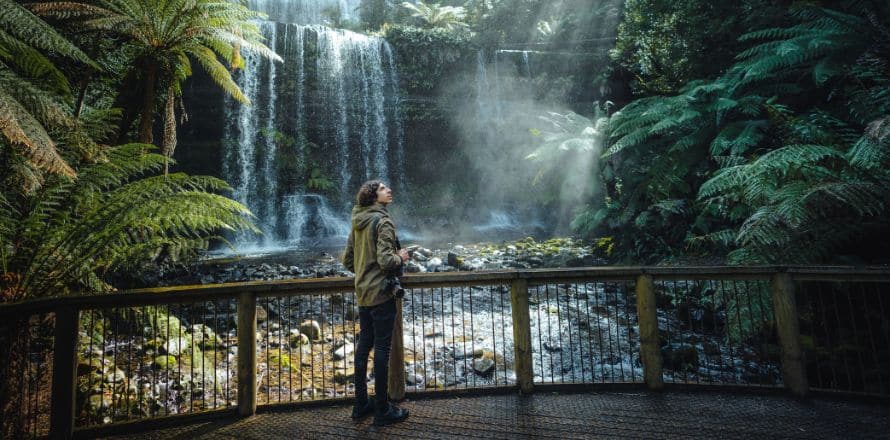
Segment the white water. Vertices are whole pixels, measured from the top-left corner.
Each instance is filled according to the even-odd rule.
[[[364,180],[375,178],[387,180],[398,189],[405,187],[400,171],[404,165],[403,137],[399,111],[398,77],[391,48],[383,39],[318,25],[277,24],[269,21],[259,24],[268,45],[285,59],[278,65],[249,54],[245,58],[245,70],[236,74],[236,81],[254,105],[244,106],[231,102],[227,104],[224,150],[223,177],[235,187],[234,198],[248,206],[255,215],[264,237],[244,236],[235,237],[236,247],[272,250],[299,245],[311,239],[345,236],[342,225],[346,223],[354,189]],[[279,163],[283,157],[287,159],[299,181],[281,185]],[[318,169],[329,187],[309,186],[308,177],[313,169]],[[304,202],[309,201],[318,208],[307,209]],[[293,97],[287,100],[278,99],[283,93]]]
[[[250,9],[262,12],[269,16],[269,20],[283,23],[306,24],[334,24],[331,19],[354,21],[358,18],[358,9],[362,0],[249,0],[248,5]]]

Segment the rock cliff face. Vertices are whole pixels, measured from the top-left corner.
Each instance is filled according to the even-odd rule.
[[[538,236],[553,233],[553,225],[569,222],[548,205],[556,199],[532,183],[536,174],[535,164],[524,159],[540,141],[533,134],[542,109],[590,111],[594,97],[586,83],[604,63],[605,49],[589,56],[574,53],[481,49],[467,43],[448,48],[445,59],[434,48],[394,38],[392,44],[383,39],[331,27],[355,20],[357,0],[252,0],[250,6],[268,14],[270,20],[259,23],[267,44],[285,60],[276,64],[246,54],[246,67],[233,75],[253,105],[243,106],[226,97],[199,68],[186,87],[184,99],[189,121],[182,125],[176,157],[179,171],[220,176],[235,189],[233,197],[251,208],[264,235],[233,237],[240,248],[268,249],[297,247],[345,239],[353,193],[360,183],[371,178],[383,178],[397,191],[396,214],[401,214],[400,229],[418,235],[442,234],[449,242],[468,232],[487,234],[486,239],[513,239],[530,234]],[[479,231],[493,223],[510,224],[507,237],[494,230]],[[429,70],[429,63],[443,64],[436,74]],[[511,217],[505,223],[494,217]]]
[[[192,122],[184,127],[183,151],[178,159],[191,171],[201,171],[220,176],[233,186],[235,199],[245,204],[256,214],[263,237],[236,237],[237,243],[267,246],[294,245],[307,238],[332,237],[346,238],[345,217],[348,213],[354,188],[370,178],[382,178],[397,190],[404,188],[403,169],[404,156],[398,78],[391,49],[383,39],[317,25],[284,24],[267,21],[260,24],[268,45],[285,60],[278,64],[246,53],[244,69],[235,73],[235,79],[252,104],[247,107],[222,96],[206,83],[207,78],[197,78],[187,93],[186,101],[192,115]]]

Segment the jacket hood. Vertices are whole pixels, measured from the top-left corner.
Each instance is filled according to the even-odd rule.
[[[382,217],[388,217],[388,212],[385,206],[379,203],[375,203],[369,206],[363,206],[355,205],[352,211],[352,227],[356,230],[363,230],[372,224],[375,218]]]

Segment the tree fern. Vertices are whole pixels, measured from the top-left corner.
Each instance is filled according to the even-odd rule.
[[[254,20],[264,16],[237,2],[213,0],[173,0],[169,1],[147,0],[99,0],[96,6],[74,2],[46,2],[34,7],[35,12],[48,16],[75,16],[86,29],[111,33],[124,39],[134,50],[131,62],[134,76],[143,78],[143,102],[140,114],[139,141],[151,144],[155,112],[153,96],[159,92],[176,95],[164,100],[165,141],[161,151],[171,156],[175,146],[175,116],[171,110],[174,102],[181,94],[181,85],[192,73],[189,56],[194,57],[221,89],[242,103],[250,103],[232,78],[232,71],[220,62],[222,58],[233,70],[242,64],[239,52],[243,50],[280,62],[281,58],[262,43],[263,38]]]
[[[612,117],[611,144],[604,154],[618,171],[613,183],[624,186],[607,192],[607,210],[615,221],[603,221],[619,227],[634,218],[644,233],[673,235],[685,227],[689,248],[706,248],[707,242],[730,251],[731,262],[806,262],[826,257],[846,241],[890,224],[886,219],[888,191],[887,115],[890,110],[886,29],[879,17],[889,12],[866,3],[843,2],[843,10],[803,7],[793,10],[787,27],[757,30],[740,36],[740,42],[751,46],[740,52],[724,74],[712,80],[689,82],[676,96],[655,96],[634,101]],[[654,222],[651,214],[664,212],[689,223],[669,224]],[[688,214],[663,209],[678,200],[691,208]],[[821,235],[829,231],[836,234],[830,238]],[[730,240],[727,230],[737,232]],[[834,233],[845,226],[845,234]]]
[[[146,176],[158,171],[167,160],[163,155],[144,153],[146,145],[130,144],[108,150],[106,162],[89,165],[80,170],[79,179],[53,178],[31,197],[22,200],[15,209],[8,210],[0,220],[0,237],[4,238],[4,262],[8,270],[22,275],[18,288],[28,297],[51,295],[78,288],[109,290],[110,286],[100,282],[103,271],[131,268],[164,252],[182,255],[208,246],[211,238],[219,236],[221,231],[258,231],[251,222],[251,215],[243,205],[215,193],[230,190],[226,183],[214,178],[173,173],[167,176]],[[6,241],[11,236],[19,237],[15,242]]]

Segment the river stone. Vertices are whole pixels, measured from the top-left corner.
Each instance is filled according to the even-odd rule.
[[[337,349],[333,351],[333,358],[336,360],[342,360],[347,358],[351,356],[354,351],[354,344],[350,343],[347,343]]]
[[[222,339],[208,326],[204,324],[196,324],[191,327],[193,342],[195,343],[200,347],[204,349],[210,349],[224,345]]]
[[[89,396],[89,405],[92,410],[97,410],[93,413],[97,415],[99,409],[110,408],[113,404],[111,396],[107,396],[103,394],[94,394]]]
[[[257,305],[259,306],[256,306],[256,319],[258,323],[264,322],[268,320],[268,314],[266,310],[261,306]]]
[[[413,261],[410,261],[405,264],[405,272],[408,273],[418,273],[425,272],[426,268],[418,263]]]
[[[316,341],[321,339],[323,335],[322,330],[320,325],[317,321],[313,320],[305,320],[301,322],[299,331],[313,341]]]
[[[407,373],[405,377],[406,377],[406,385],[411,386],[416,386],[423,383],[423,376],[411,373]]]
[[[345,369],[339,369],[335,370],[333,377],[333,381],[338,384],[343,385],[351,383],[354,381],[355,372],[353,367],[349,367]]]
[[[152,367],[158,369],[166,370],[175,368],[177,364],[177,361],[175,357],[170,355],[161,355],[154,358],[152,363]]]
[[[543,342],[543,348],[547,351],[551,353],[560,352],[562,351],[562,346],[558,343],[545,342],[544,344]]]
[[[291,347],[295,347],[309,344],[310,340],[306,335],[299,332],[294,329],[291,333],[288,339],[289,344]]]
[[[444,388],[444,381],[441,377],[437,376],[433,376],[425,379],[425,388],[432,389],[440,389]]]
[[[469,358],[478,358],[484,356],[484,351],[481,347],[474,350],[468,350],[469,347],[456,347],[453,353],[454,358],[458,360]]]
[[[167,354],[177,356],[186,351],[191,345],[191,338],[186,335],[185,337],[179,337],[173,338],[165,342],[163,346],[163,351]]]
[[[292,368],[292,362],[290,357],[287,353],[283,352],[279,349],[269,350],[269,366],[279,366],[282,368]]]
[[[462,264],[463,260],[456,254],[450,251],[447,255],[447,263],[449,266],[456,267],[460,267]]]
[[[114,368],[113,371],[109,372],[105,377],[105,382],[110,383],[118,383],[126,381],[126,376],[124,372],[118,368]]]
[[[486,358],[481,358],[473,360],[473,368],[476,373],[483,375],[490,373],[494,369],[495,364],[494,360]]]
[[[439,258],[437,257],[433,257],[435,258],[431,258],[426,264],[426,267],[427,271],[434,272],[438,267],[443,265],[443,261]]]
[[[84,375],[94,371],[103,371],[105,365],[100,357],[92,356],[84,357],[78,356],[77,375]]]

